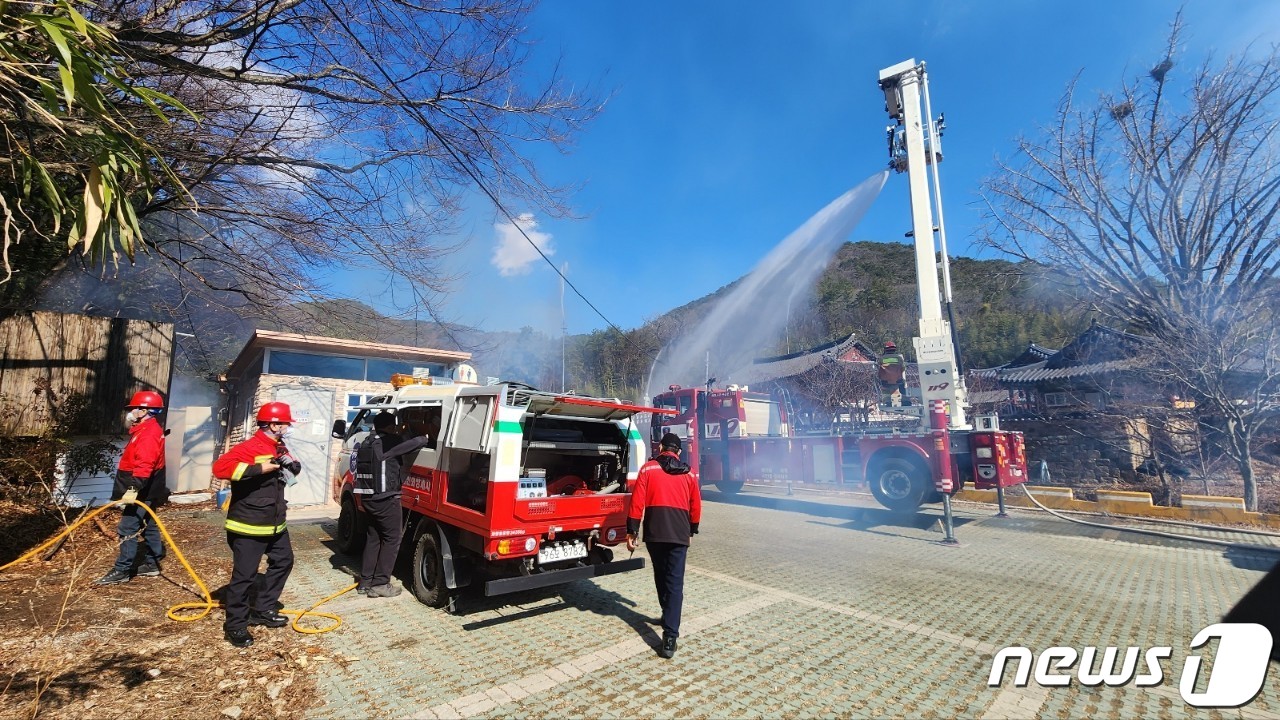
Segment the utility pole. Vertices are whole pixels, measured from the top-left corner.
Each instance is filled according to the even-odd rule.
[[[567,262],[562,265],[561,271],[560,294],[560,300],[562,317],[561,358],[561,393],[566,392],[566,348],[567,322],[565,308],[565,275],[568,269],[568,264]]]

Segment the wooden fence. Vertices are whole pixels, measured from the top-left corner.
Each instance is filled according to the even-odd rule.
[[[0,436],[34,436],[43,434],[56,422],[63,422],[73,434],[123,434],[123,407],[134,391],[145,389],[158,390],[168,397],[173,355],[174,325],[169,323],[44,312],[11,316],[0,323]]]

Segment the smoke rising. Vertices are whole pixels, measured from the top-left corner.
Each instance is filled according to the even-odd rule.
[[[748,365],[776,340],[784,329],[793,303],[798,310],[803,294],[811,292],[814,283],[834,254],[863,217],[887,180],[888,171],[875,174],[829,204],[781,242],[689,332],[668,344],[659,354],[651,370],[646,390],[649,397],[673,384],[698,387],[714,376],[723,384],[731,381],[733,372]]]

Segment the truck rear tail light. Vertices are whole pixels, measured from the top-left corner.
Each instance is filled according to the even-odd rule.
[[[991,446],[993,439],[991,435],[987,434],[972,434],[972,438],[974,445],[983,446]]]
[[[532,552],[536,549],[537,543],[536,539],[532,537],[528,537],[523,539],[507,539],[499,540],[497,544],[497,551],[499,555],[508,555],[514,553],[527,553]]]

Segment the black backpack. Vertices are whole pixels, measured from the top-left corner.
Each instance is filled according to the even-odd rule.
[[[356,458],[354,472],[354,483],[357,494],[373,494],[383,491],[385,487],[382,476],[382,463],[377,462],[374,443],[377,443],[377,451],[381,451],[381,439],[376,432],[372,432],[363,439],[356,450]]]

